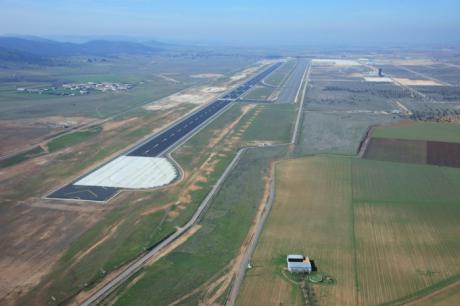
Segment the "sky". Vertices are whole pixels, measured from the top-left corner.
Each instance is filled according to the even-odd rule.
[[[417,0],[313,0],[233,0],[229,1],[211,0],[112,0],[0,0],[0,35],[10,34],[33,35],[52,38],[93,37],[118,37],[142,39],[152,39],[169,42],[185,42],[231,44],[236,45],[295,45],[326,44],[380,44],[384,43],[399,44],[429,44],[458,43],[460,39],[460,0],[439,0],[435,1]]]

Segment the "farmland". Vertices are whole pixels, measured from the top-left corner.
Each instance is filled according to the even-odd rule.
[[[276,305],[280,303],[300,306],[303,302],[299,288],[288,281],[282,273],[285,254],[301,252],[314,259],[319,270],[335,279],[335,285],[314,285],[315,296],[320,304],[371,305],[392,302],[410,295],[427,293],[439,283],[451,282],[459,277],[460,271],[456,260],[460,247],[455,237],[459,229],[457,220],[460,215],[458,184],[460,172],[449,168],[370,161],[341,157],[320,156],[282,162],[277,165],[277,192],[274,207],[253,259],[253,269],[249,270],[238,303],[240,305],[250,305],[262,298],[265,305]]]
[[[378,138],[391,138],[396,139],[419,140],[431,141],[454,142],[460,142],[460,124],[450,124],[431,122],[415,122],[413,123],[380,127],[375,128],[373,131],[372,136]]]
[[[137,191],[127,189],[107,205],[99,206],[86,203],[65,203],[44,199],[43,195],[114,157],[128,146],[145,138],[201,104],[211,100],[255,71],[261,62],[244,69],[253,57],[211,56],[207,59],[174,57],[135,58],[132,62],[123,57],[81,68],[57,66],[40,73],[32,68],[22,71],[18,80],[1,71],[0,108],[20,122],[30,122],[29,150],[2,161],[0,193],[2,200],[2,245],[11,259],[0,261],[4,275],[0,299],[1,303],[38,304],[78,304],[85,300],[96,287],[109,280],[130,262],[185,224],[218,180],[240,148],[250,145],[211,201],[209,208],[198,223],[114,292],[103,303],[110,305],[167,304],[224,304],[240,260],[269,191],[269,173],[276,167],[276,199],[237,300],[239,305],[302,305],[304,301],[296,279],[283,272],[286,253],[302,253],[314,259],[320,272],[331,277],[333,283],[311,285],[313,303],[348,305],[396,304],[418,298],[460,280],[457,259],[460,248],[455,235],[459,230],[460,169],[429,166],[430,144],[438,140],[460,143],[458,126],[435,123],[393,124],[414,114],[415,118],[455,114],[457,90],[454,86],[408,86],[428,95],[424,100],[403,86],[390,82],[368,82],[363,78],[373,72],[370,67],[352,59],[314,61],[301,116],[298,143],[289,147],[298,104],[258,103],[235,103],[169,154],[180,169],[181,179],[163,189]],[[128,92],[94,94],[76,97],[53,97],[14,92],[16,86],[42,87],[63,82],[127,82],[136,85]],[[276,95],[295,66],[296,61],[289,60],[247,94],[246,99],[264,100]],[[364,161],[354,156],[370,125],[385,125],[375,129]],[[406,69],[391,66],[401,78],[424,78]],[[17,128],[12,120],[0,119],[0,125]],[[438,298],[448,300],[458,292],[453,289]],[[451,88],[441,97],[438,88]],[[16,108],[1,101],[17,101]],[[12,263],[21,263],[20,274]],[[114,69],[121,69],[119,74],[109,73]]]
[[[364,156],[365,158],[370,159],[435,165],[455,167],[460,167],[460,157],[459,159],[460,148],[459,137],[460,125],[451,123],[442,123],[419,122],[377,127],[372,130],[371,137]]]

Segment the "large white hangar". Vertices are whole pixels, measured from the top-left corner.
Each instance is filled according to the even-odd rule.
[[[170,183],[177,177],[178,173],[172,163],[165,158],[153,157],[125,156],[120,156],[98,169],[74,183],[74,185],[87,186],[96,186],[138,189],[153,188],[163,186]]]

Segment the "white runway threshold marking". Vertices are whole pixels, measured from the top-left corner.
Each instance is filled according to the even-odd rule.
[[[107,164],[74,183],[74,185],[112,187],[136,189],[151,188],[163,186],[170,183],[176,178],[178,174],[175,168],[166,158],[152,157],[120,156]]]

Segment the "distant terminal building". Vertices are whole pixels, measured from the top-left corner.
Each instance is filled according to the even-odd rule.
[[[378,71],[378,76],[380,77],[384,77],[383,69],[381,68],[379,68]]]
[[[298,272],[296,273],[303,272],[310,273],[312,270],[312,265],[308,257],[306,257],[302,255],[288,255],[287,257],[287,261],[288,271],[293,272]]]

